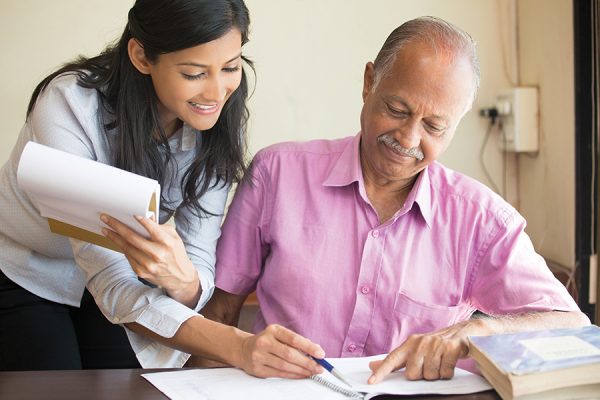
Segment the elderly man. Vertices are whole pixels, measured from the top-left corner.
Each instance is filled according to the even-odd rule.
[[[219,289],[204,314],[234,325],[245,297],[256,289],[261,308],[253,328],[261,331],[267,324],[280,324],[321,345],[329,357],[364,356],[391,352],[385,360],[373,363],[370,384],[378,381],[393,370],[405,367],[408,379],[442,379],[452,377],[458,359],[468,357],[467,336],[556,327],[578,326],[590,323],[561,284],[552,275],[541,256],[536,253],[524,229],[526,222],[517,211],[485,186],[434,161],[446,150],[462,117],[471,108],[478,87],[479,75],[475,46],[469,35],[441,19],[426,17],[404,23],[390,35],[376,59],[365,66],[360,134],[342,139],[279,144],[260,151],[253,160],[250,177],[239,186],[228,213],[218,247],[216,284]],[[471,318],[476,310],[490,317]]]

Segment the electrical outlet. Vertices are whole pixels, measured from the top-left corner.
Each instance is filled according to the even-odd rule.
[[[533,87],[516,87],[500,92],[497,97],[496,107],[502,126],[501,134],[498,139],[498,144],[501,149],[513,152],[537,152],[539,149],[538,138],[539,134],[538,119],[538,95],[537,88]]]

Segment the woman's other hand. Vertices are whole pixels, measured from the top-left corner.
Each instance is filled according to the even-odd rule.
[[[103,214],[100,219],[111,229],[103,229],[103,234],[117,245],[125,255],[135,273],[141,278],[164,289],[170,297],[191,308],[195,307],[199,299],[202,290],[198,273],[196,269],[187,255],[184,244],[173,226],[167,225],[161,225],[150,219],[136,216],[137,221],[144,227],[149,234],[149,240],[115,218]]]

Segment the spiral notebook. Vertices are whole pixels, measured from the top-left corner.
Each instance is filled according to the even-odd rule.
[[[365,393],[358,392],[352,389],[353,388],[344,387],[330,381],[319,375],[314,375],[310,378],[317,383],[334,391],[343,395],[348,398],[361,399],[365,399],[366,395]]]
[[[464,370],[456,369],[454,378],[450,380],[430,381],[407,381],[401,371],[390,374],[382,383],[369,386],[366,382],[371,373],[368,367],[370,360],[383,359],[384,355],[360,358],[328,358],[329,362],[353,383],[350,388],[327,372],[311,377],[313,379],[295,380],[272,378],[264,379],[252,377],[235,368],[191,369],[143,374],[142,376],[172,400],[187,400],[248,398],[297,400],[311,398],[327,400],[355,398],[369,399],[375,396],[383,394],[412,395],[427,394],[466,394],[490,390],[491,386],[481,377]]]

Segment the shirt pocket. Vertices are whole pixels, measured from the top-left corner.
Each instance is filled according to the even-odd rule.
[[[401,292],[396,294],[393,313],[388,330],[387,344],[390,351],[402,344],[410,335],[416,334],[433,332],[455,324],[457,321],[467,319],[471,313],[470,309],[468,305],[440,305],[426,302],[412,298]]]

